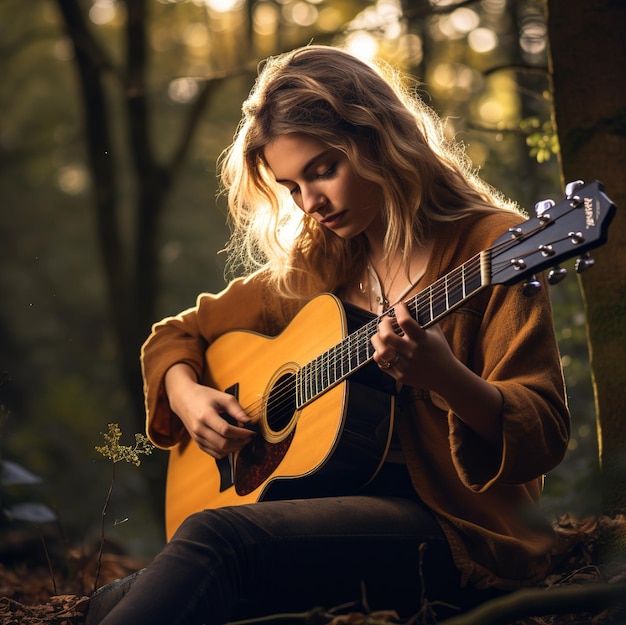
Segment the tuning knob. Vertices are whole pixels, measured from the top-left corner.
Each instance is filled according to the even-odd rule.
[[[565,196],[569,199],[571,199],[577,189],[584,185],[584,182],[581,180],[578,180],[567,183],[565,189]]]
[[[557,267],[552,268],[548,274],[548,283],[551,285],[555,285],[559,283],[566,277],[567,273],[567,269],[559,266],[555,266]]]
[[[545,215],[551,208],[555,206],[555,202],[549,198],[548,200],[544,200],[536,203],[535,206],[535,214],[537,218],[545,218],[549,219],[549,215]]]
[[[573,207],[579,207],[582,203],[581,197],[577,195],[576,192],[584,183],[582,180],[577,180],[567,184],[565,189],[565,193],[566,197],[570,202]]]
[[[532,296],[537,293],[541,289],[541,284],[534,275],[528,281],[524,283],[522,290],[523,294],[528,297]]]
[[[594,265],[595,261],[589,254],[585,254],[577,259],[575,263],[575,268],[578,273],[582,273]]]

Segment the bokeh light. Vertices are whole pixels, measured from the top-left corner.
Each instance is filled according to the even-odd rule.
[[[483,27],[472,30],[468,35],[468,44],[475,52],[482,53],[492,52],[498,45],[498,38],[496,34],[493,30]]]
[[[64,166],[59,169],[57,175],[57,183],[60,190],[69,195],[77,195],[83,192],[87,187],[89,180],[89,174],[83,163],[72,163]]]
[[[194,3],[200,5],[204,5],[211,10],[220,13],[235,11],[241,8],[243,4],[243,0],[194,0]]]
[[[268,2],[259,2],[255,7],[253,13],[253,25],[255,32],[261,35],[271,35],[276,31],[279,20],[279,13],[275,5]]]
[[[301,0],[292,4],[287,4],[283,6],[282,13],[287,22],[301,26],[310,26],[316,22],[318,15],[318,8],[303,0]]]
[[[351,33],[346,37],[345,46],[351,53],[360,58],[365,59],[372,59],[377,55],[378,49],[378,42],[376,38],[369,33],[364,31],[356,31],[358,32]]]
[[[116,18],[116,4],[115,0],[96,0],[89,10],[89,18],[94,24],[103,25],[110,23]]]
[[[198,84],[195,79],[187,77],[182,77],[171,81],[168,87],[168,94],[171,100],[180,103],[184,103],[193,99],[198,94]]]

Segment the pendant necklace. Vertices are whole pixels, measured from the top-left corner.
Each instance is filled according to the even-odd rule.
[[[369,309],[373,312],[381,314],[391,307],[391,303],[384,291],[382,283],[377,273],[373,268],[372,264],[368,262],[367,267],[368,276],[365,282],[359,280],[359,292],[364,295],[369,295]],[[423,276],[426,270],[426,264],[413,279],[409,281],[407,286],[393,304],[394,306],[402,300],[411,290]],[[400,265],[389,285],[389,290],[391,290],[399,274],[401,266]],[[375,305],[372,305],[372,294],[374,294]]]

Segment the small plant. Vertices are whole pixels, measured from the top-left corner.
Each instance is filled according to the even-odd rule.
[[[109,423],[107,432],[103,434],[105,441],[104,445],[95,447],[96,451],[105,457],[111,460],[112,468],[112,477],[106,497],[101,516],[101,536],[100,547],[97,562],[97,569],[94,584],[94,593],[97,589],[98,579],[101,567],[101,562],[105,541],[105,519],[116,477],[116,464],[121,461],[128,462],[138,467],[141,463],[140,455],[149,455],[153,452],[154,446],[147,437],[139,433],[135,433],[135,442],[134,446],[121,445],[120,441],[122,434],[121,430],[118,424],[114,423]]]

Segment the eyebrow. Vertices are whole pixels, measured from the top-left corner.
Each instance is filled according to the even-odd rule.
[[[333,148],[328,148],[314,156],[306,163],[302,169],[302,173],[306,174],[309,169],[314,166],[316,162],[326,156],[330,152],[331,152]],[[285,179],[276,179],[276,182],[281,184],[290,181]]]

